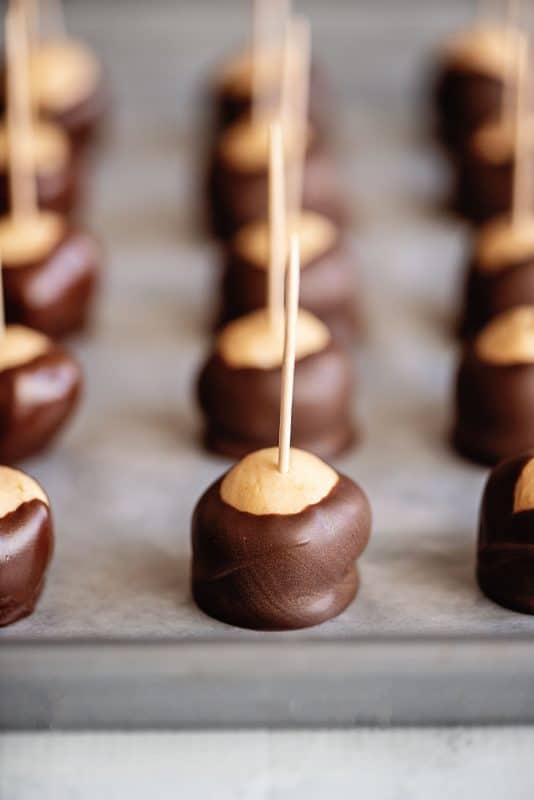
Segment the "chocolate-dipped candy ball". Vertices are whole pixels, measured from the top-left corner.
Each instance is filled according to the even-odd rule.
[[[453,191],[453,205],[456,211],[476,224],[484,223],[493,217],[508,214],[512,207],[515,160],[515,137],[514,126],[510,123],[500,122],[484,126],[471,137],[456,165],[455,185]]]
[[[44,586],[45,575],[53,550],[53,528],[49,500],[39,484],[23,472],[4,466],[0,466],[0,626],[6,626],[32,613]]]
[[[502,313],[487,324],[475,338],[466,344],[458,372],[456,388],[456,416],[454,439],[457,448],[460,452],[476,461],[490,464],[534,446],[534,305],[516,307]]]
[[[368,542],[371,526],[371,509],[365,494],[353,481],[337,472],[312,454],[292,448],[289,473],[281,474],[277,468],[278,448],[268,448],[250,454],[207,490],[195,508],[192,525],[192,585],[194,598],[199,607],[212,617],[233,625],[260,630],[290,630],[316,625],[339,614],[350,604],[359,589],[359,578],[356,562]]]
[[[346,342],[351,340],[362,323],[360,304],[361,293],[357,284],[354,268],[354,256],[340,227],[327,218],[314,212],[304,211],[297,220],[290,223],[291,229],[299,235],[301,263],[300,304],[324,321],[339,340]],[[255,309],[264,307],[267,301],[267,273],[269,261],[269,228],[267,220],[260,220],[243,227],[231,240],[225,254],[222,288],[221,322],[225,322]]]
[[[463,314],[460,327],[461,334],[468,337],[479,331],[491,318],[508,309],[520,305],[534,303],[534,216],[525,216],[514,222],[508,217],[499,218],[486,224],[478,233],[465,285]]]
[[[213,87],[213,103],[215,110],[215,130],[220,131],[251,112],[254,75],[254,70],[251,50],[247,50],[227,60],[220,68]],[[280,102],[280,90],[284,56],[282,48],[272,45],[260,49],[256,67],[259,86],[262,98],[262,107],[274,113]],[[325,120],[329,115],[329,94],[324,75],[316,64],[312,64],[310,75],[309,116],[315,127],[324,127]],[[297,65],[296,59],[289,59],[289,69],[296,69]]]
[[[488,479],[482,499],[479,520],[479,532],[477,562],[477,576],[480,588],[489,598],[507,608],[529,614],[534,614],[534,451],[530,450],[507,459],[494,468]]]
[[[99,246],[89,234],[69,225],[64,218],[51,212],[42,212],[26,217],[7,216],[0,219],[0,252],[2,256],[5,305],[7,321],[20,323],[39,330],[51,336],[61,336],[82,328],[88,319],[101,268],[102,256]]]
[[[36,104],[42,114],[63,126],[75,146],[83,146],[96,134],[106,110],[108,101],[106,88],[101,65],[89,48],[80,41],[65,38],[43,40],[33,48],[30,61],[30,76],[32,93]]]
[[[83,179],[81,159],[74,157],[69,139],[60,126],[40,121],[33,125],[32,136],[29,141],[31,149],[27,158],[36,172],[36,182],[38,207],[68,216],[79,207]],[[0,126],[0,214],[6,214],[10,209],[10,191],[8,165],[8,140],[5,126]]]
[[[436,124],[438,136],[445,145],[454,150],[460,150],[472,133],[482,125],[499,117],[502,109],[505,82],[515,75],[515,55],[517,48],[517,34],[503,26],[478,25],[460,33],[448,41],[443,48],[438,75],[434,88],[434,100],[436,112]]]
[[[208,171],[207,190],[207,201],[209,221],[214,234],[221,238],[228,238],[247,223],[267,216],[268,202],[269,119],[254,120],[247,118],[237,122],[225,130],[217,141]],[[331,156],[310,129],[309,131],[303,178],[303,208],[315,211],[339,223],[346,219],[347,211],[335,164]],[[290,164],[297,151],[297,140],[292,134],[295,129],[291,129],[285,138],[286,150],[286,164]]]
[[[71,38],[41,39],[33,45],[30,57],[30,89],[35,106],[43,117],[58,124],[66,131],[75,148],[82,147],[90,141],[98,131],[108,106],[108,94],[101,64],[87,46],[81,42]],[[5,67],[4,70],[4,93],[3,104],[5,108]]]
[[[281,380],[284,340],[284,325],[282,317],[271,322],[268,311],[261,309],[228,324],[217,337],[214,351],[201,371],[198,384],[198,399],[205,418],[205,444],[212,451],[235,458],[267,445],[276,440],[278,433]],[[292,434],[295,445],[324,457],[333,457],[352,443],[354,436],[350,407],[353,384],[353,374],[347,354],[332,338],[326,326],[309,312],[301,309],[298,316],[296,332],[296,356]]]
[[[9,463],[16,462],[35,453],[48,445],[58,433],[75,410],[81,392],[82,376],[78,363],[63,349],[42,333],[19,325],[8,325],[0,339],[0,460]]]

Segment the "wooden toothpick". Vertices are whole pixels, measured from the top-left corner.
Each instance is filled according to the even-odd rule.
[[[284,128],[290,123],[293,97],[293,83],[292,79],[293,65],[293,51],[294,45],[293,38],[294,32],[293,17],[287,19],[283,37],[282,67],[280,97],[280,115]]]
[[[29,82],[29,59],[28,34],[23,5],[19,0],[10,0],[5,25],[7,65],[7,123],[11,212],[16,217],[30,216],[36,212],[37,206],[35,171],[32,155],[32,109]]]
[[[272,12],[272,31],[278,42],[281,44],[285,32],[286,24],[292,13],[292,0],[272,0],[271,4]]]
[[[270,45],[277,46],[280,53],[279,58],[278,70],[280,83],[283,69],[282,60],[282,43],[286,25],[290,12],[291,4],[290,0],[253,0],[252,7],[252,33],[251,37],[252,63],[252,117],[256,120],[264,118],[268,113],[267,80],[267,71],[269,67],[266,60],[265,55]]]
[[[514,112],[515,94],[516,67],[514,58],[509,58],[509,53],[514,53],[516,38],[520,34],[519,27],[519,10],[520,0],[506,0],[505,35],[505,46],[508,50],[505,61],[507,68],[504,75],[504,82],[502,98],[501,118],[504,125],[508,124]]]
[[[39,0],[25,0],[25,5],[27,25],[29,40],[29,46],[30,50],[34,47],[37,41],[40,37],[41,24],[40,13],[40,4]]]
[[[278,325],[283,315],[284,307],[284,276],[287,248],[287,227],[286,223],[284,161],[282,130],[280,122],[271,123],[270,130],[269,196],[269,254],[268,277],[268,306],[270,322],[273,329]]]
[[[263,54],[266,42],[266,35],[269,0],[253,0],[252,29],[251,44],[252,56],[252,119],[257,120],[263,116],[265,109],[265,88],[264,71],[265,63]]]
[[[295,149],[291,151],[287,174],[287,209],[291,218],[298,219],[302,204],[303,179],[307,140],[310,69],[311,31],[309,21],[300,17],[295,17],[289,24],[286,37],[282,97],[282,120],[285,140],[295,141]]]
[[[286,282],[285,316],[284,347],[282,370],[280,416],[278,451],[278,469],[283,475],[288,473],[290,465],[291,431],[296,345],[296,337],[299,301],[300,263],[300,250],[299,237],[293,233],[290,242],[290,259]]]
[[[279,115],[281,111],[283,89],[284,70],[285,56],[285,42],[288,23],[292,16],[292,4],[291,0],[274,0],[272,5],[273,9],[273,14],[272,37],[274,42],[277,61],[276,68],[276,84],[275,107]]]
[[[512,222],[514,226],[518,225],[528,212],[529,206],[529,195],[528,178],[529,160],[531,156],[530,127],[530,116],[527,112],[527,94],[529,47],[527,37],[521,37],[519,41],[517,56],[515,128],[512,211]]]

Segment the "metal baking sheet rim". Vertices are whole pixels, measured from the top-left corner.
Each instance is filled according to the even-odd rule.
[[[534,641],[531,637],[413,639],[405,638],[294,642],[277,636],[263,641],[197,641],[193,642],[131,641],[12,642],[0,648],[0,728],[4,730],[72,729],[157,729],[223,727],[310,727],[364,725],[429,725],[534,723]]]

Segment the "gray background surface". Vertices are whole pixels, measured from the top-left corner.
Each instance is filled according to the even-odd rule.
[[[525,729],[405,730],[376,730],[300,732],[260,732],[156,734],[51,734],[10,736],[0,741],[0,797],[4,800],[92,800],[96,797],[108,800],[143,800],[148,796],[163,800],[183,798],[190,800],[326,800],[333,797],[364,797],[373,800],[461,800],[532,800],[534,785],[532,762],[534,731]]]

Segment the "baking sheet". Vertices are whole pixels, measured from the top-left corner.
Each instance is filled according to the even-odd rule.
[[[467,229],[436,209],[447,175],[425,134],[420,91],[426,60],[438,38],[467,16],[463,3],[429,5],[413,0],[402,4],[302,3],[314,22],[317,47],[340,94],[339,136],[344,172],[358,222],[353,234],[367,297],[370,336],[359,358],[361,379],[354,410],[366,430],[363,445],[335,463],[338,468],[360,482],[369,495],[374,511],[373,538],[361,562],[362,586],[358,600],[337,619],[309,631],[271,635],[236,630],[205,617],[191,602],[189,587],[189,523],[194,502],[229,463],[205,454],[198,445],[199,420],[192,396],[193,381],[209,342],[207,332],[216,282],[216,250],[195,231],[194,219],[199,93],[211,62],[232,46],[244,26],[241,1],[144,4],[139,1],[69,5],[71,28],[91,40],[109,64],[117,103],[114,131],[96,165],[91,222],[109,247],[110,267],[94,331],[72,343],[87,372],[87,397],[76,421],[53,451],[24,465],[49,492],[56,521],[57,545],[44,596],[33,616],[0,632],[0,723],[6,726],[309,723],[313,722],[487,720],[534,718],[532,680],[534,619],[500,609],[480,595],[473,577],[477,511],[486,471],[461,460],[447,446],[456,346],[451,336],[457,284],[468,241]],[[140,685],[155,694],[136,713],[131,694]],[[226,679],[240,674],[242,690],[220,695]],[[387,692],[370,684],[374,676],[386,681]],[[202,664],[204,681],[191,688]],[[315,701],[320,686],[325,695],[319,710]],[[521,674],[513,690],[506,676]],[[162,679],[162,662],[175,668]],[[290,703],[303,690],[301,703]]]

